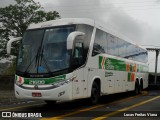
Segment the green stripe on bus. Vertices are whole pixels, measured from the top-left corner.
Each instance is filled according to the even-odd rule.
[[[123,71],[127,71],[127,64],[129,64],[129,67],[128,72],[134,72],[134,64],[132,63],[127,63],[124,61],[111,58],[108,58],[108,56],[105,60],[105,61],[104,65],[106,70],[110,70]],[[148,72],[148,66],[142,65],[137,64],[136,66],[137,72],[142,72],[143,73]],[[99,56],[99,69],[102,69],[102,64],[103,56]]]
[[[124,61],[118,60],[111,58],[106,58],[105,63],[104,62],[105,69],[110,70],[115,70],[122,71],[126,71],[126,65]],[[99,69],[102,69],[102,66],[101,65],[103,57],[101,56],[99,56]]]
[[[99,57],[99,68],[102,69],[102,65],[101,65],[103,57]]]
[[[66,79],[66,75],[59,75],[61,76],[57,76],[52,78],[23,78],[24,80],[24,84],[32,85],[35,84],[52,84],[60,80],[65,80]],[[15,80],[18,80],[18,77],[16,77],[17,79]]]

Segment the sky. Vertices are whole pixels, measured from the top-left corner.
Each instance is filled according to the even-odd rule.
[[[153,47],[160,47],[160,0],[34,0],[35,2],[39,2],[43,6],[46,11],[50,11],[54,10],[59,12],[61,18],[89,18],[94,19],[99,22],[106,25],[106,27],[109,27],[126,36],[131,39],[138,44],[148,48]],[[155,68],[155,53],[153,52],[149,52],[149,71],[153,72]],[[0,7],[6,6],[6,5],[15,3],[14,2],[14,0],[0,0]],[[159,63],[158,72],[160,72],[160,56],[159,59]]]

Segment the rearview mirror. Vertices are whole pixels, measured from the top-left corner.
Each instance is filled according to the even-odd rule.
[[[18,41],[22,39],[22,37],[18,37],[16,38],[10,39],[7,44],[7,54],[10,54],[11,52],[11,47],[12,49],[11,45],[13,42]]]
[[[85,34],[85,33],[77,31],[73,32],[68,35],[67,42],[67,50],[69,50],[73,48],[73,43],[76,37],[79,36],[84,36]]]

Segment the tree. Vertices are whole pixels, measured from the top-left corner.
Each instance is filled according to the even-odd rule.
[[[8,40],[12,37],[18,37],[22,36],[26,29],[27,29],[28,25],[32,23],[36,23],[44,21],[53,20],[59,18],[61,18],[60,17],[59,13],[55,11],[45,12],[44,10],[39,3],[37,3],[32,0],[15,0],[16,4],[7,6],[8,7],[0,8],[0,58],[2,58],[7,57],[6,50],[6,45]],[[18,50],[18,43],[14,43],[13,46],[14,49],[12,51],[13,55],[16,55]]]

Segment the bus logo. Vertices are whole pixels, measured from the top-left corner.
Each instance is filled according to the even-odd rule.
[[[17,79],[17,83],[20,85],[22,85],[24,83],[24,79],[23,78],[19,76]]]

